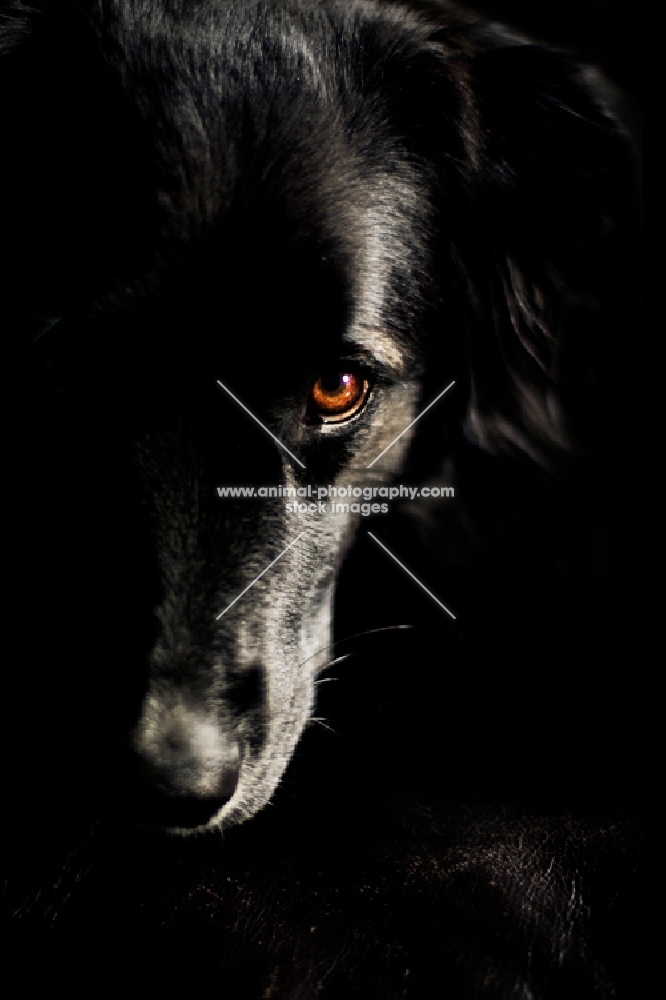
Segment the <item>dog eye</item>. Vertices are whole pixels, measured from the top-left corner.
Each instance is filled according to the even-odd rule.
[[[362,408],[369,394],[369,382],[360,374],[345,370],[321,373],[312,387],[310,395],[311,407],[323,423],[336,423],[350,418]]]

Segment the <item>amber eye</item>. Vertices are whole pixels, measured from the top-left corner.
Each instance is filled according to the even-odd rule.
[[[311,403],[314,410],[321,420],[326,423],[340,422],[350,417],[360,410],[368,397],[369,389],[369,382],[361,374],[342,371],[332,371],[319,375],[311,390]]]

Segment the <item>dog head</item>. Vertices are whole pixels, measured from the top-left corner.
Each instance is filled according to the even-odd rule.
[[[47,364],[46,385],[63,391],[69,429],[81,438],[80,457],[103,466],[124,497],[113,527],[98,525],[118,538],[118,619],[130,590],[146,616],[146,686],[132,728],[131,749],[140,782],[137,800],[155,821],[179,831],[229,826],[253,816],[271,797],[312,714],[316,675],[330,659],[332,604],[337,574],[360,515],[300,498],[310,485],[386,484],[402,466],[419,409],[453,378],[459,384],[437,460],[461,443],[546,464],[569,446],[557,389],[561,374],[560,333],[576,303],[595,301],[612,253],[615,206],[630,166],[599,80],[565,57],[460,16],[445,4],[351,3],[99,0],[13,6],[3,28],[1,73],[17,98],[4,114],[6,235],[13,256],[9,285],[13,317],[39,316],[38,357]],[[280,489],[277,499],[220,498],[219,486]]]

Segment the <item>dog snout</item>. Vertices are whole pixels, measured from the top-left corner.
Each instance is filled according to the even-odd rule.
[[[241,742],[232,731],[226,731],[219,722],[182,705],[174,705],[166,709],[148,711],[137,729],[133,743],[138,762],[135,785],[137,793],[134,797],[133,810],[138,821],[153,826],[188,829],[207,825],[232,798],[238,785],[243,754]]]

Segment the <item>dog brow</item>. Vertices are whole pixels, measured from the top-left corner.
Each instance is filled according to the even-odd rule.
[[[349,343],[362,348],[367,351],[382,365],[398,376],[404,375],[406,371],[406,357],[400,346],[387,330],[380,327],[372,327],[363,325],[353,329]]]

